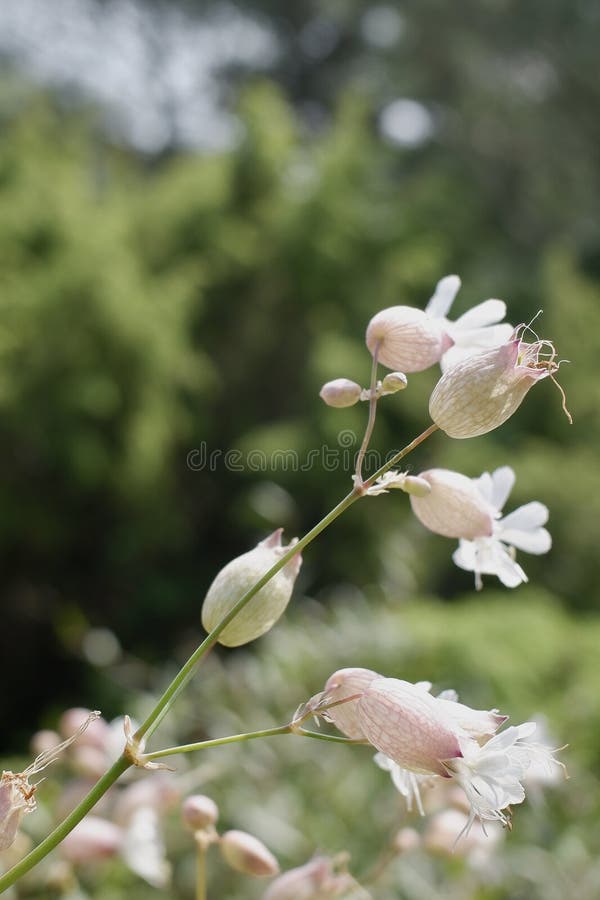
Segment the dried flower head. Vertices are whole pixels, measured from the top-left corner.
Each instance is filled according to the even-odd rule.
[[[0,850],[8,849],[15,840],[21,819],[26,814],[34,811],[36,807],[35,793],[37,785],[31,783],[30,779],[39,773],[56,760],[65,749],[71,745],[100,714],[98,711],[92,711],[69,738],[53,747],[43,750],[27,768],[22,773],[14,773],[10,771],[3,771],[0,781]]]

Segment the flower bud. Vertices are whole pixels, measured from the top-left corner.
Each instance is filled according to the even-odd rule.
[[[531,387],[537,382],[557,372],[558,364],[554,362],[554,346],[548,341],[539,341],[529,344],[516,337],[509,342],[485,352],[468,357],[446,371],[437,384],[430,398],[429,409],[433,421],[450,437],[462,439],[484,434],[498,427],[514,413]],[[543,359],[542,352],[551,352],[548,359]]]
[[[187,828],[193,831],[201,830],[216,824],[219,814],[218,806],[212,799],[204,795],[193,795],[186,798],[182,806],[182,819]]]
[[[382,381],[381,390],[382,395],[395,393],[406,388],[408,381],[406,375],[402,372],[393,372],[386,375]]]
[[[375,679],[380,678],[379,674],[371,670],[360,668],[347,668],[336,671],[327,681],[324,690],[324,694],[329,702],[334,702],[357,694],[362,695],[368,685]],[[342,703],[327,710],[326,717],[346,736],[355,740],[365,740],[358,716],[358,699]]]
[[[441,357],[454,343],[445,331],[441,321],[427,315],[424,311],[406,306],[394,306],[380,311],[369,322],[366,333],[366,344],[372,355],[378,344],[378,359],[382,364],[391,369],[409,373],[421,371],[440,361]]]
[[[208,632],[215,628],[224,617],[248,590],[297,542],[295,538],[287,547],[281,544],[282,529],[278,529],[252,550],[234,559],[219,572],[208,590],[202,609],[202,624]],[[225,628],[217,640],[222,644],[231,647],[247,643],[269,631],[286,609],[302,562],[302,554],[298,553],[264,586],[256,594],[233,620]]]
[[[113,856],[119,852],[123,839],[123,833],[122,829],[105,819],[95,816],[87,816],[65,837],[60,846],[63,857],[73,864],[84,864],[99,861]]]
[[[358,703],[360,725],[368,741],[381,752],[404,769],[421,774],[435,774],[445,777],[450,777],[442,761],[462,756],[458,738],[441,712],[435,698],[421,687],[400,680],[389,678],[378,678],[368,685]]]
[[[355,382],[345,378],[338,378],[323,385],[319,395],[324,402],[329,406],[339,408],[348,407],[357,403],[361,395],[361,387]]]
[[[472,480],[459,473],[443,469],[432,469],[422,473],[417,477],[429,483],[431,490],[424,495],[410,494],[410,501],[414,514],[429,530],[446,537],[472,540],[477,537],[488,537],[492,535],[495,509],[482,495]]]
[[[409,853],[419,849],[422,844],[422,839],[420,834],[414,829],[409,827],[405,827],[397,832],[393,840],[393,849],[399,854]]]
[[[245,832],[237,830],[231,830],[222,835],[219,844],[223,857],[230,866],[237,871],[257,877],[266,877],[278,874],[279,870],[278,862],[273,855],[259,839]]]

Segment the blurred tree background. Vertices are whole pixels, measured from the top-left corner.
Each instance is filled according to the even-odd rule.
[[[467,0],[461,7],[435,0],[374,4],[362,0],[228,3],[90,2],[80,7],[88,26],[68,31],[77,4],[12,3],[1,12],[0,129],[0,519],[3,622],[1,632],[3,748],[22,752],[32,730],[72,703],[100,707],[109,716],[123,711],[123,689],[156,690],[147,664],[167,668],[201,636],[199,606],[217,569],[281,524],[289,537],[307,531],[349,488],[348,450],[358,449],[366,409],[331,410],[317,399],[322,382],[342,375],[366,383],[371,363],[362,339],[367,321],[379,308],[400,303],[424,307],[439,278],[454,271],[463,279],[457,314],[491,295],[505,299],[514,325],[544,311],[534,327],[572,361],[559,372],[576,425],[569,428],[552,384],[546,380],[502,429],[468,442],[437,435],[410,458],[413,472],[437,464],[473,476],[509,463],[518,476],[509,509],[535,498],[549,505],[554,548],[546,558],[527,558],[523,564],[538,592],[494,590],[494,623],[543,606],[565,632],[561,671],[598,681],[598,673],[578,659],[587,625],[597,629],[600,517],[600,385],[595,376],[600,317],[598,4],[590,0]],[[451,627],[450,605],[463,612],[471,576],[453,568],[450,542],[426,533],[409,514],[405,497],[394,495],[354,506],[306,555],[294,613],[296,625],[336,604],[372,602],[373,636],[364,655],[338,664],[372,664],[377,617],[406,604],[417,618],[420,596],[437,640]],[[433,370],[410,378],[408,391],[382,402],[373,447],[384,453],[402,446],[428,425],[427,398],[438,376]],[[110,25],[119,36],[93,79],[93,51],[53,68],[47,44],[62,31],[75,49]],[[244,461],[281,451],[271,466],[224,465],[227,450],[239,450]],[[323,455],[300,471],[284,454],[295,449],[301,463],[323,448],[336,452],[337,466],[326,465]],[[207,45],[214,48],[209,81],[189,75]],[[409,675],[453,680],[432,651],[432,667]],[[476,640],[486,641],[485,594],[477,601],[482,617]],[[133,54],[128,28],[145,52]],[[33,67],[37,39],[46,46]]]

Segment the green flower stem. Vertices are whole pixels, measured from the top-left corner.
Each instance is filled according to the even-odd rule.
[[[255,595],[263,587],[297,554],[307,546],[340,515],[364,494],[365,490],[439,428],[433,424],[376,471],[362,486],[357,486],[316,525],[278,560],[253,587],[244,594],[221,621],[197,648],[172,681],[136,733],[135,738],[138,742],[152,734],[180,692],[192,678],[199,663],[204,656],[214,645],[222,632]]]
[[[330,742],[351,744],[362,743],[340,736],[310,731],[302,728],[295,724],[288,724],[283,726],[246,733],[241,733],[194,743],[175,746],[143,754],[140,758],[141,763],[148,762],[174,755],[202,750],[234,743],[238,743],[264,737],[269,737],[287,734],[296,734]]]
[[[196,888],[196,900],[206,900],[206,864],[207,846],[200,840],[197,844]]]
[[[263,586],[299,552],[307,546],[342,513],[364,494],[367,488],[437,430],[437,426],[433,424],[377,470],[361,487],[356,487],[276,563],[237,603],[194,652],[167,688],[134,736],[134,741],[141,745],[143,740],[155,729],[180,692],[190,680],[203,656],[209,651],[225,628]],[[7,889],[52,851],[84,817],[107,791],[132,764],[132,759],[123,755],[115,762],[74,810],[34,849],[0,878],[0,893]],[[204,747],[278,734],[290,733],[290,726],[205,742]],[[344,741],[336,736],[320,735],[318,739]],[[146,760],[162,755],[168,755],[165,750],[147,755]],[[296,727],[296,731],[316,738],[318,733],[304,732]],[[191,748],[199,749],[198,745],[187,745]],[[178,748],[177,752],[186,752]]]
[[[131,765],[129,760],[122,755],[99,780],[79,804],[44,840],[19,862],[8,871],[0,877],[0,893],[2,893],[39,862],[51,851],[62,842],[67,835],[85,816],[108,790]]]

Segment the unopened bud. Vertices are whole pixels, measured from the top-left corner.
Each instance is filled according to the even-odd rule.
[[[279,529],[252,550],[234,559],[219,572],[208,590],[202,609],[202,624],[208,632],[215,628],[248,590],[296,543],[296,538],[287,546],[282,546],[281,537],[283,529]],[[297,553],[267,584],[258,591],[236,617],[230,622],[219,636],[218,641],[228,647],[243,645],[269,631],[285,610],[290,599],[302,560],[301,554]]]
[[[411,493],[410,502],[414,513],[427,528],[437,534],[452,538],[471,540],[477,537],[488,537],[492,535],[495,510],[485,499],[471,479],[459,473],[443,469],[432,469],[420,474],[419,478],[429,483],[431,490],[423,495]]]
[[[323,385],[319,395],[326,404],[332,407],[342,408],[351,406],[357,403],[361,395],[361,387],[355,382],[345,378],[338,378]]]
[[[219,816],[219,810],[217,805],[210,797],[203,795],[193,795],[186,798],[182,805],[182,819],[186,827],[193,831],[201,830],[216,824]]]
[[[406,827],[398,831],[393,840],[393,849],[399,854],[403,854],[415,851],[421,846],[422,840],[421,835],[414,828]]]
[[[123,832],[120,828],[107,820],[96,816],[87,816],[65,837],[60,846],[63,857],[73,864],[82,864],[89,863],[112,857],[119,851],[123,840]]]
[[[370,320],[366,333],[366,342],[368,348],[373,355],[377,346],[379,362],[391,369],[409,373],[421,371],[440,361],[442,356],[454,343],[445,331],[441,320],[429,316],[423,311],[409,306],[394,306],[380,311]]]
[[[401,489],[408,494],[418,497],[426,497],[431,491],[431,485],[424,477],[406,475]]]
[[[406,388],[408,381],[406,375],[402,372],[393,372],[386,375],[382,381],[381,390],[382,395],[395,393]]]
[[[273,855],[259,839],[243,831],[231,830],[222,835],[219,844],[224,859],[234,870],[257,877],[268,877],[278,874],[279,870],[278,862]]]

